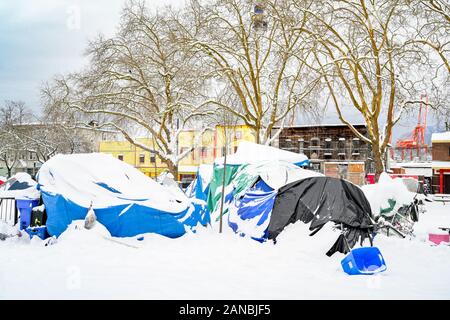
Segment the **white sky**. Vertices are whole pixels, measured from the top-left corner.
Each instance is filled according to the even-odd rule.
[[[36,112],[40,111],[40,88],[45,81],[49,81],[54,75],[80,70],[86,61],[83,56],[88,40],[94,38],[99,32],[108,35],[112,35],[116,29],[125,0],[0,0],[0,105],[6,100],[24,100],[28,107]],[[182,5],[185,0],[146,0],[151,8],[156,8],[163,5]],[[403,127],[399,126],[396,134],[401,134],[410,130],[415,125],[415,120],[410,118],[403,122]],[[337,117],[333,108],[329,108],[325,117],[322,122],[338,122]],[[358,117],[348,115],[351,120],[358,121]]]
[[[83,55],[88,40],[93,38],[99,33],[112,36],[118,23],[125,0],[0,0],[0,105],[6,100],[20,100],[25,101],[28,107],[35,111],[40,111],[40,88],[43,82],[50,80],[55,75],[79,70],[85,62]],[[163,5],[181,5],[184,0],[147,0],[150,7],[157,7]]]

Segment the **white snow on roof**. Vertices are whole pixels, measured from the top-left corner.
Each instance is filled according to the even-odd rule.
[[[19,172],[6,181],[3,185],[0,186],[0,198],[30,199],[40,199],[40,192],[36,189],[37,184],[28,173],[23,172]],[[14,189],[17,184],[23,184],[28,187],[18,189]],[[13,190],[9,189],[13,186]]]
[[[192,166],[180,165],[178,168],[179,173],[196,173],[198,169],[198,166]]]
[[[273,189],[276,190],[292,182],[301,180],[313,177],[317,177],[324,176],[323,174],[310,170],[306,170],[299,167],[291,163],[286,162],[282,161],[272,161],[258,165],[251,165],[247,167],[243,170],[243,173],[258,176],[269,186]]]
[[[227,164],[233,165],[248,164],[252,164],[264,161],[285,161],[291,163],[299,163],[309,159],[303,154],[296,153],[284,150],[279,149],[274,147],[263,145],[258,144],[246,141],[241,141],[235,154],[229,155],[227,157]],[[215,164],[223,164],[224,157],[216,159]]]
[[[391,167],[395,167],[412,168],[430,168],[432,167],[432,163],[430,162],[398,162],[400,163],[396,163],[396,165]]]
[[[92,201],[93,208],[104,208],[124,204],[135,203],[168,212],[181,212],[189,206],[188,198],[161,185],[130,165],[109,155],[93,153],[95,154],[57,155],[43,165],[38,174],[38,182],[43,192],[61,195],[81,206],[88,208]]]
[[[450,161],[433,161],[432,164],[432,166],[434,169],[443,168],[445,169],[450,168]]]
[[[326,123],[322,124],[318,123],[314,123],[312,124],[302,124],[290,126],[285,126],[284,128],[288,129],[291,128],[300,128],[319,127],[347,127],[347,125],[342,123]],[[363,126],[365,127],[368,125],[365,123],[360,122],[362,123],[353,123],[352,125],[355,127]],[[280,127],[276,127],[273,129],[277,129]]]
[[[432,142],[450,142],[450,131],[446,131],[448,132],[434,133],[432,135]]]

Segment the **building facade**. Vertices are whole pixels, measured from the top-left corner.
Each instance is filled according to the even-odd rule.
[[[341,124],[330,124],[328,125],[304,125],[285,128],[282,130],[277,140],[277,146],[282,149],[293,152],[305,154],[310,159],[311,165],[311,169],[323,173],[328,176],[343,178],[359,185],[364,184],[366,173],[373,172],[373,164],[370,145],[358,138],[351,130],[348,126]],[[367,129],[365,124],[355,124],[354,126],[362,135],[367,135]]]
[[[432,166],[433,174],[432,183],[433,193],[441,193],[450,194],[450,131],[440,133],[434,133],[432,136]]]
[[[205,132],[197,144],[196,139],[199,132],[195,130],[187,130],[180,133],[178,141],[178,151],[180,154],[192,149],[190,153],[180,161],[178,166],[179,176],[176,178],[185,185],[194,179],[200,164],[212,164],[217,157],[222,157],[225,153],[230,154],[235,153],[239,144],[242,140],[254,142],[256,141],[255,137],[251,129],[244,125],[239,125],[230,127],[216,126],[215,130]],[[148,176],[154,178],[167,170],[167,166],[163,163],[159,157],[132,144],[127,141],[109,140],[111,141],[102,141],[99,146],[99,152],[109,154],[135,167]],[[152,138],[139,138],[136,140],[145,145],[154,146]]]

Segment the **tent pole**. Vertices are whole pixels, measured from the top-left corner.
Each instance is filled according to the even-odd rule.
[[[221,198],[220,213],[219,232],[220,233],[222,233],[223,225],[223,210],[225,194],[225,183],[227,159],[227,148],[225,148],[224,163],[223,162],[224,167],[223,171],[222,186]],[[225,145],[227,146],[227,142]],[[225,127],[224,130],[226,130]]]

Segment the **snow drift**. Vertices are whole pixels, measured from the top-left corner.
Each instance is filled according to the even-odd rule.
[[[49,234],[59,236],[75,220],[84,219],[91,204],[99,222],[103,224],[114,237],[129,237],[145,233],[156,233],[169,237],[174,238],[184,235],[187,229],[191,229],[209,223],[209,216],[204,206],[194,203],[181,193],[161,185],[149,178],[133,167],[109,155],[101,154],[81,154],[77,155],[58,155],[51,159],[43,165],[38,174],[38,186],[41,191],[48,215],[47,226]]]
[[[404,205],[409,205],[413,200],[415,194],[409,191],[407,187],[400,178],[394,179],[390,177],[387,173],[381,173],[378,183],[375,184],[365,185],[361,187],[366,197],[369,201],[373,215],[375,216],[379,215],[381,211],[388,209],[393,203],[394,206],[391,210],[395,210]]]

